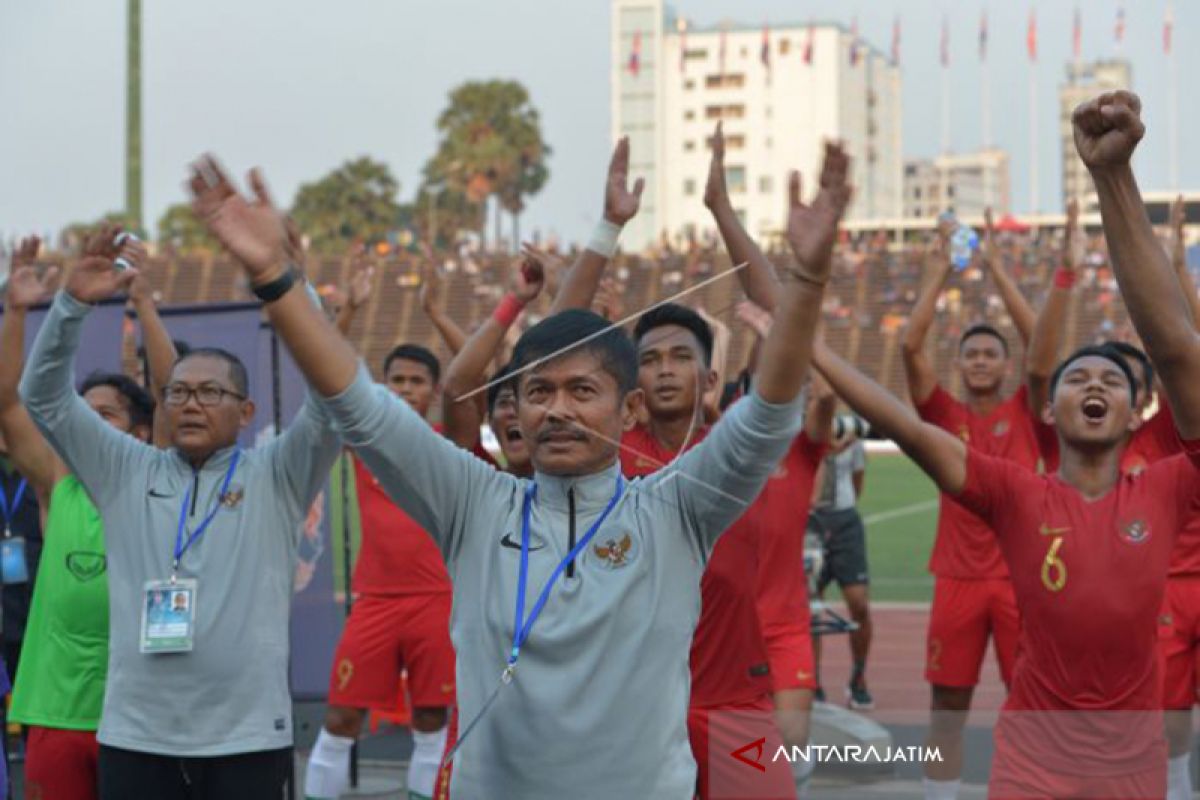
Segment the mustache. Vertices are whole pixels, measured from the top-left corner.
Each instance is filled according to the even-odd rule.
[[[583,441],[587,439],[586,432],[573,425],[561,424],[551,424],[538,432],[536,439],[539,443],[549,441],[550,437],[565,434],[572,439],[578,441]]]

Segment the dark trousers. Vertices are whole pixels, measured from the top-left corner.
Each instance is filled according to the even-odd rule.
[[[142,800],[149,797],[158,800],[281,800],[293,763],[293,748],[211,757],[185,757],[165,756],[120,749],[101,745],[99,753],[100,800]]]

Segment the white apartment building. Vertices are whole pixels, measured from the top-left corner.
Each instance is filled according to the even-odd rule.
[[[847,218],[900,218],[903,206],[903,175],[900,71],[885,55],[835,22],[753,28],[729,23],[700,28],[675,15],[661,0],[612,0],[611,56],[612,60],[611,113],[613,140],[628,134],[631,145],[631,175],[645,177],[647,186],[638,218],[626,230],[621,241],[627,249],[642,249],[666,235],[672,238],[715,228],[702,200],[710,156],[708,140],[718,121],[725,122],[727,179],[735,206],[752,236],[765,237],[780,232],[784,222],[788,171],[799,168],[806,179],[806,197],[815,190],[823,140],[834,138],[845,140],[853,161],[854,200]],[[851,47],[857,47],[857,63],[851,64]],[[811,64],[805,57],[811,43]],[[764,38],[769,52],[764,62]]]
[[[986,208],[991,207],[997,217],[1010,211],[1010,179],[1009,158],[1006,151],[993,148],[972,153],[943,155],[932,159],[915,159],[906,161],[904,169],[904,216],[908,218],[922,218],[933,217],[948,209],[961,218],[982,218]]]

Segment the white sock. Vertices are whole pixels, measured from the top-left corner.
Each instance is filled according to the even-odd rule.
[[[428,733],[412,731],[414,745],[406,780],[409,800],[426,800],[432,797],[437,775],[445,749],[447,733],[447,726],[435,732]]]
[[[804,800],[808,795],[808,790],[811,777],[815,769],[815,759],[807,759],[799,758],[792,762],[792,771],[797,791],[798,800]]]
[[[937,781],[926,778],[923,781],[926,800],[956,800],[958,790],[962,780],[942,781]]]
[[[1190,754],[1186,753],[1169,759],[1167,771],[1168,779],[1168,789],[1165,800],[1192,800],[1192,786],[1189,766]]]
[[[350,751],[354,743],[354,738],[335,736],[322,727],[310,756],[305,775],[305,796],[310,800],[336,800],[349,788],[349,765]]]

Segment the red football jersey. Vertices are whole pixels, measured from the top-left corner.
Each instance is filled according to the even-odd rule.
[[[356,484],[362,533],[360,550],[353,574],[352,588],[355,593],[378,595],[408,595],[451,591],[451,584],[442,555],[432,537],[391,501],[373,474],[355,457]]]
[[[690,706],[710,708],[751,701],[770,694],[772,687],[768,659],[757,611],[756,578],[760,556],[760,544],[757,526],[741,526],[737,522],[718,539],[701,579],[701,614],[694,634],[690,655],[692,681]],[[662,446],[646,426],[637,426],[622,437],[621,461],[623,474],[631,478],[652,474],[673,459],[676,453]],[[693,446],[707,435],[708,427],[698,428],[689,445]]]
[[[1039,456],[1025,387],[1021,388],[985,417],[976,414],[938,385],[927,400],[916,409],[922,419],[958,436],[973,450],[1035,470]],[[1003,578],[1008,574],[994,537],[986,524],[944,492],[940,497],[937,534],[928,569],[937,576],[964,579]]]
[[[1168,564],[1177,533],[1200,507],[1200,441],[1189,445],[1190,454],[1159,460],[1139,475],[1123,474],[1117,485],[1101,498],[1089,501],[1055,475],[1040,475],[1015,463],[968,450],[967,483],[958,500],[992,525],[1008,566],[1023,624],[1022,655],[1016,665],[1005,711],[1157,711],[1162,701],[1156,624],[1165,591]],[[1071,772],[1085,761],[1094,761],[1104,742],[1118,739],[1128,744],[1125,754],[1104,769],[1135,765],[1161,743],[1161,722],[1154,713],[1126,715],[1013,715],[1007,724],[1031,737],[1041,730],[1062,740],[1042,756],[1048,768]]]
[[[780,631],[790,630],[808,621],[808,593],[803,563],[804,538],[816,473],[827,450],[827,445],[813,442],[805,433],[800,433],[756,500],[733,527],[754,526],[759,529],[758,586],[757,608],[763,635],[768,638]]]

